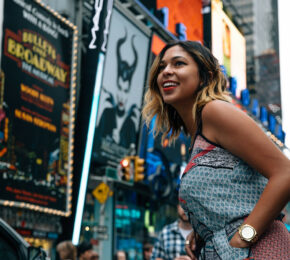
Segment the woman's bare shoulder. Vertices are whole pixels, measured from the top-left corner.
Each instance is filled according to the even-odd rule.
[[[221,133],[223,135],[227,133],[234,132],[238,133],[238,131],[243,127],[248,125],[252,120],[245,112],[240,109],[236,107],[231,103],[225,101],[219,100],[213,100],[205,105],[202,111],[202,118],[203,132],[208,138],[221,145],[222,145],[220,138]]]
[[[237,114],[244,113],[243,111],[236,107],[231,103],[225,101],[219,100],[214,100],[209,102],[203,107],[202,114],[202,118],[211,120],[212,119],[216,119],[216,118],[221,116],[223,117]]]

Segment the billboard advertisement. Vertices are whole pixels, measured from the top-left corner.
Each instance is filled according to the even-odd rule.
[[[63,215],[69,214],[69,207],[68,198],[71,184],[72,138],[73,125],[72,120],[74,116],[73,101],[75,72],[72,68],[72,62],[75,61],[73,46],[76,47],[75,38],[76,27],[67,21],[55,12],[34,1],[22,0],[5,0],[4,5],[4,15],[2,32],[0,100],[0,188],[1,192],[0,199],[1,204],[24,207],[49,213]]]
[[[98,114],[95,133],[92,160],[104,164],[109,164],[115,167],[123,157],[128,154],[131,143],[136,146],[138,140],[141,108],[147,70],[147,62],[150,45],[150,33],[146,32],[138,26],[117,9],[113,9],[110,25],[106,57],[102,82],[102,87],[99,102]]]
[[[182,24],[186,27],[185,32],[187,40],[198,41],[203,42],[203,25],[202,4],[202,0],[198,0],[192,1],[193,0],[181,1],[156,0],[156,8],[159,9],[166,7],[168,8],[168,30],[176,35],[177,31],[178,24]]]
[[[236,79],[237,83],[237,89],[236,93],[237,97],[240,97],[240,92],[246,88],[246,42],[244,37],[225,13],[222,8],[220,1],[212,1],[212,8],[211,10],[212,14],[211,25],[212,31],[211,40],[212,52],[215,57],[219,60],[220,64],[224,65],[227,75]]]

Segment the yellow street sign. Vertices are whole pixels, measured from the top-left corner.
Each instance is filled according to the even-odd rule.
[[[113,195],[113,191],[111,191],[109,187],[106,183],[102,182],[94,189],[92,193],[95,198],[102,204],[106,201],[108,197]]]

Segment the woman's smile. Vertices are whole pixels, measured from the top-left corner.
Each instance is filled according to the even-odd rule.
[[[163,82],[163,90],[166,91],[170,91],[176,88],[179,84],[178,82],[169,80],[167,80]]]

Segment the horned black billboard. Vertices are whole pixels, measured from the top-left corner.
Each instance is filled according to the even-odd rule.
[[[73,50],[75,27],[56,13],[33,1],[23,0],[4,0],[4,16],[2,30],[0,111],[0,188],[1,192],[0,199],[2,204],[24,207],[57,214],[68,214],[68,193],[70,185],[72,131],[73,127],[71,119],[74,115],[72,99],[72,70]]]
[[[122,157],[129,153],[128,152],[131,144],[137,144],[139,131],[140,118],[140,114],[147,70],[147,60],[150,42],[150,36],[139,28],[116,8],[114,8],[112,14],[106,57],[104,68],[104,74],[102,82],[102,89],[100,97],[98,114],[94,142],[93,155],[92,159],[99,162],[113,165],[118,163]]]

